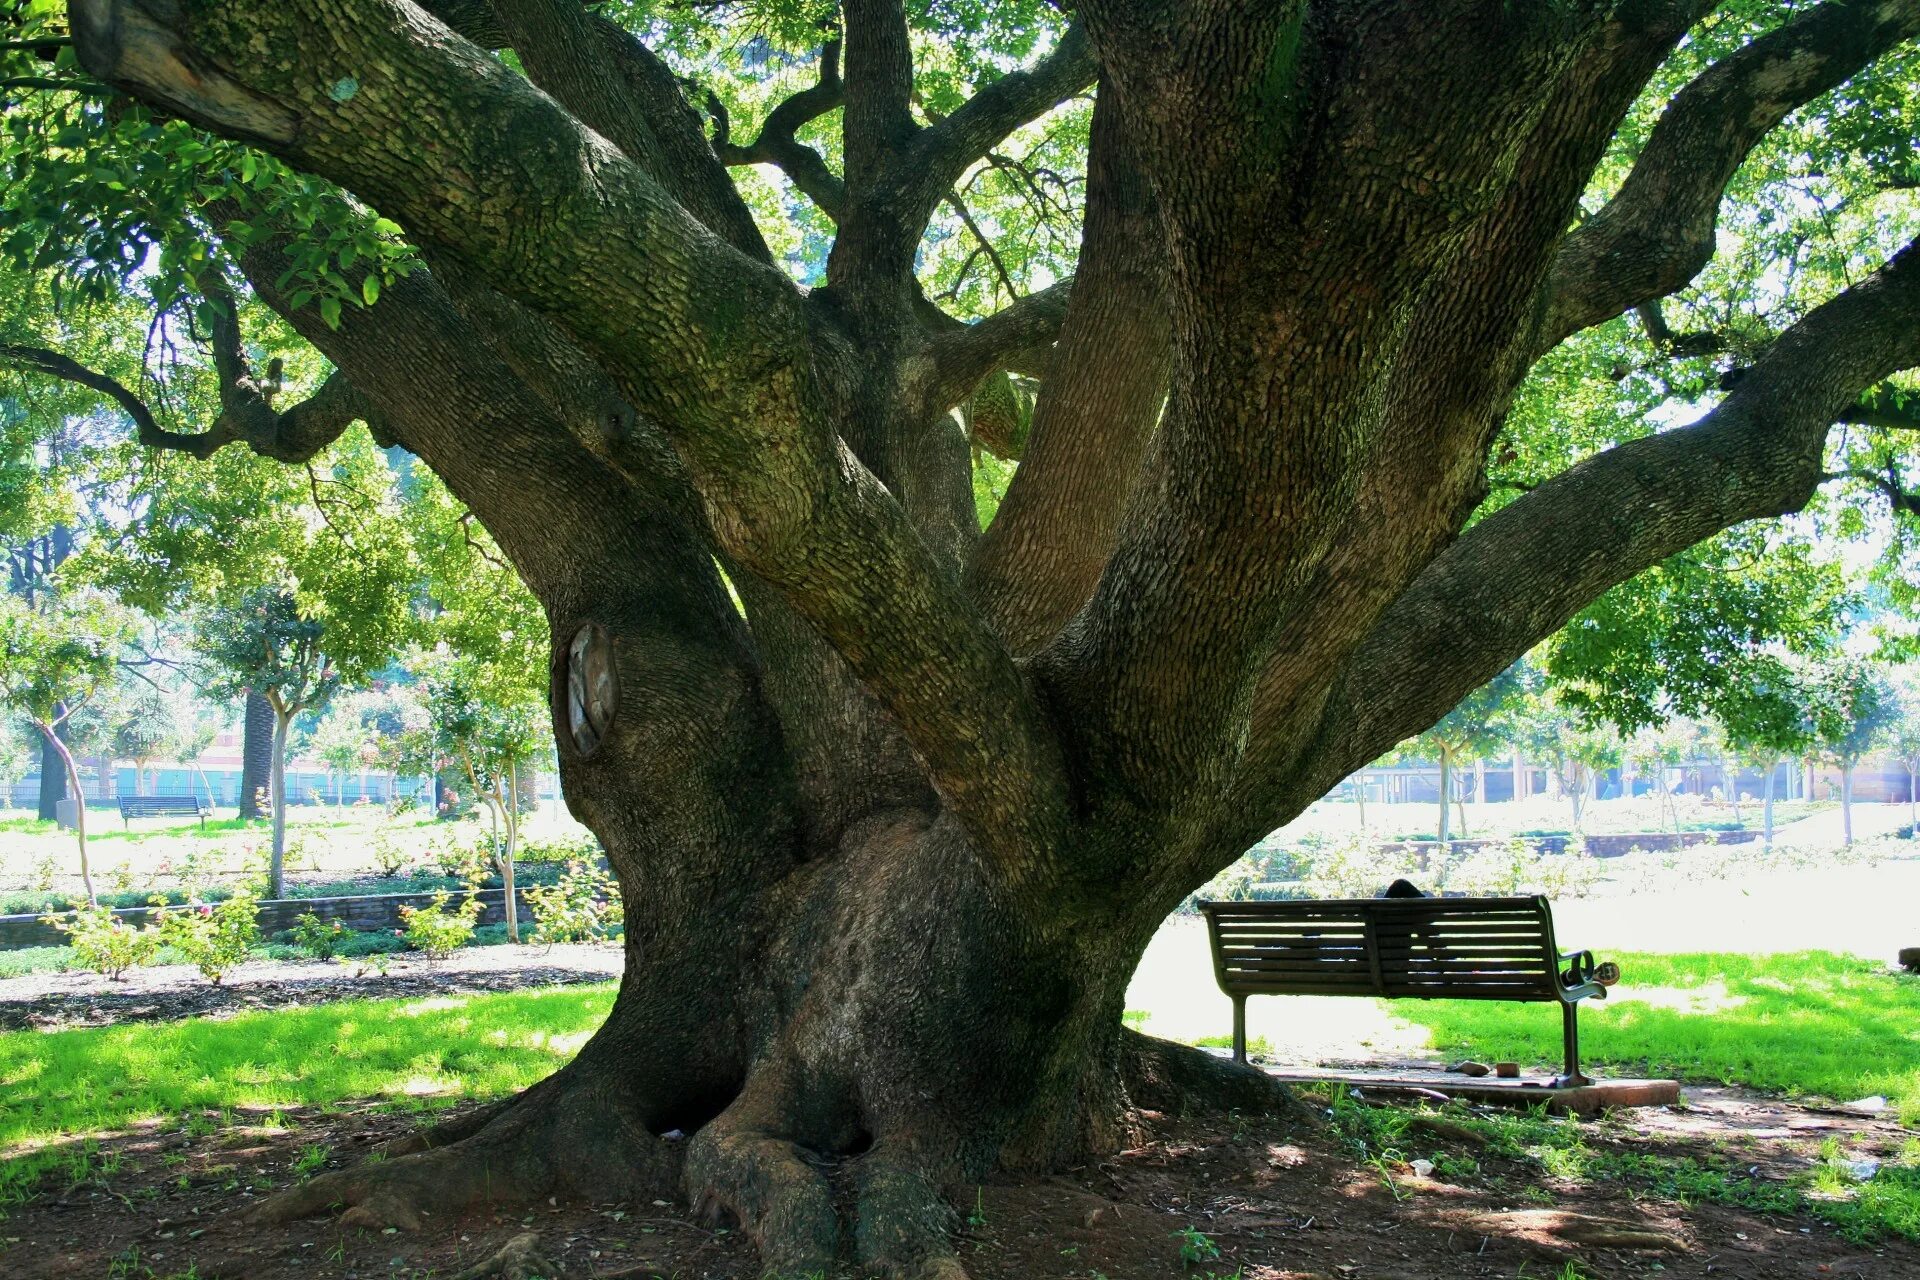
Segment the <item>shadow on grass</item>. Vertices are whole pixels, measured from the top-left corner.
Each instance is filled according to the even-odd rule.
[[[1898,1107],[1904,1124],[1920,1124],[1920,977],[1892,973],[1882,964],[1826,951],[1762,955],[1713,953],[1612,955],[1625,975],[1608,1000],[1582,1002],[1581,1018],[1583,1058],[1592,1063],[1846,1101],[1880,1094]],[[1456,1001],[1395,1001],[1390,1013],[1429,1030],[1437,1050],[1489,1059],[1557,1062],[1560,1018],[1538,1006]]]
[[[30,1193],[44,1171],[60,1158],[56,1149],[78,1137],[121,1130],[146,1121],[238,1107],[326,1106],[345,1099],[386,1098],[398,1105],[429,1107],[505,1095],[540,1080],[572,1057],[610,1010],[614,988],[608,984],[562,990],[486,995],[347,1001],[288,1011],[47,1033],[17,1032],[0,1035],[0,1204]]]

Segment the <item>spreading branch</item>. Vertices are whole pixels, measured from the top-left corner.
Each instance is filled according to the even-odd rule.
[[[724,164],[734,166],[765,163],[775,165],[828,216],[837,220],[844,205],[845,185],[816,150],[796,138],[799,129],[844,104],[844,86],[840,74],[841,40],[827,40],[819,57],[819,75],[816,83],[786,98],[769,114],[752,144],[735,144],[731,139],[731,123],[723,103],[716,94],[708,94],[708,109],[714,120],[713,150]]]
[[[1385,613],[1351,659],[1325,706],[1322,736],[1280,788],[1290,798],[1320,791],[1425,727],[1608,589],[1700,540],[1742,521],[1785,514],[1802,508],[1824,477],[1820,461],[1828,432],[1872,385],[1920,362],[1920,247],[1910,246],[1874,275],[1809,314],[1776,340],[1715,410],[1694,425],[1621,444],[1568,470],[1473,527],[1433,561]]]
[[[1572,334],[1682,287],[1702,270],[1713,254],[1718,207],[1728,182],[1753,148],[1792,111],[1840,84],[1887,51],[1920,32],[1920,0],[1868,4],[1829,0],[1714,64],[1680,92],[1665,111],[1617,196],[1568,235],[1555,261],[1549,286],[1549,308],[1539,346],[1545,351]]]
[[[774,587],[829,641],[891,713],[976,848],[1010,881],[1028,882],[1048,865],[1065,825],[1065,766],[1051,726],[1018,666],[919,538],[893,495],[842,445],[816,379],[815,319],[804,296],[777,270],[713,238],[645,170],[503,64],[418,22],[411,7],[384,0],[301,0],[243,13],[197,7],[153,13],[138,0],[77,0],[73,10],[81,60],[97,74],[225,134],[253,139],[300,167],[341,184],[403,225],[418,243],[445,248],[500,292],[564,322],[636,409],[661,426],[701,495],[719,550]],[[552,234],[530,234],[520,210],[537,208]]]
[[[1019,299],[978,322],[939,335],[935,340],[936,390],[932,399],[942,411],[964,399],[988,374],[1005,367],[1014,355],[1050,344],[1060,331],[1074,286],[1071,278]]]
[[[233,392],[239,411],[229,406],[209,429],[200,433],[178,432],[163,427],[146,401],[115,378],[91,368],[58,351],[24,344],[0,344],[0,361],[86,387],[109,397],[132,418],[140,445],[180,452],[204,460],[225,446],[241,442],[262,456],[290,463],[304,463],[342,434],[352,422],[365,416],[368,408],[360,394],[339,374],[331,375],[309,398],[283,413],[275,413],[252,383]],[[223,402],[229,389],[222,385]],[[227,369],[221,368],[223,384]]]

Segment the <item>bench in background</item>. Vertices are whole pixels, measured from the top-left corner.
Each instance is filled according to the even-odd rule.
[[[202,829],[211,810],[194,796],[122,796],[117,798],[124,825],[130,826],[130,818],[169,815],[190,815],[199,817]]]

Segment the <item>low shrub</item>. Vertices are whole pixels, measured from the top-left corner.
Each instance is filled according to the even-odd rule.
[[[156,915],[160,940],[200,971],[209,982],[218,985],[228,971],[242,962],[259,937],[257,901],[250,893],[240,893],[218,904],[193,904],[181,909],[161,906]]]
[[[340,920],[324,921],[314,912],[308,911],[296,917],[295,926],[291,933],[293,946],[314,959],[325,960],[332,958],[341,945],[347,930]]]
[[[568,863],[565,871],[554,885],[532,885],[523,891],[535,921],[534,940],[549,945],[607,936],[607,930],[623,921],[623,907],[613,878],[595,864],[575,859]]]
[[[597,865],[601,858],[602,851],[597,841],[592,836],[562,837],[523,841],[517,849],[516,862],[563,864],[570,866],[576,862]]]
[[[387,827],[383,826],[376,830],[371,841],[370,852],[373,868],[381,877],[390,878],[398,876],[411,860],[410,855]]]
[[[73,959],[83,968],[102,974],[111,980],[121,980],[128,969],[151,963],[162,941],[159,931],[152,926],[138,928],[115,916],[111,908],[103,904],[90,907],[76,902],[66,915],[48,913],[41,921],[67,934]]]
[[[458,908],[449,908],[450,894],[443,890],[435,893],[431,905],[423,908],[404,906],[399,909],[404,923],[402,935],[411,949],[419,951],[430,959],[442,959],[471,941],[482,907],[472,890]]]

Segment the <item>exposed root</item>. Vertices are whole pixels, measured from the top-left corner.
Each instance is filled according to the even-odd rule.
[[[767,1276],[779,1280],[830,1274],[838,1244],[838,1222],[826,1179],[806,1162],[796,1144],[766,1134],[739,1130],[716,1135],[711,1125],[693,1140],[688,1153],[688,1183],[700,1189],[695,1197],[697,1211],[713,1222],[730,1215],[756,1240]]]
[[[1306,1118],[1308,1114],[1288,1088],[1257,1068],[1128,1029],[1122,1032],[1122,1067],[1130,1099],[1136,1105],[1175,1115],[1201,1111],[1229,1111]]]
[[[619,1100],[577,1079],[571,1088],[551,1087],[552,1080],[497,1108],[489,1108],[395,1145],[412,1152],[323,1175],[264,1202],[253,1213],[261,1221],[280,1222],[341,1210],[341,1226],[419,1230],[436,1217],[451,1217],[488,1204],[525,1203],[562,1193],[600,1200],[654,1198],[670,1192],[678,1177],[673,1149],[638,1124]]]
[[[515,1237],[490,1257],[456,1275],[452,1280],[566,1280],[563,1269],[544,1255],[540,1248],[540,1236],[536,1233],[524,1233]]]
[[[756,1077],[730,1108],[698,1133],[688,1145],[685,1178],[698,1212],[714,1220],[729,1214],[756,1240],[767,1276],[780,1279],[830,1275],[839,1245],[839,1224],[827,1178],[807,1161],[801,1146],[781,1135],[777,1126],[783,1092],[773,1070]]]
[[[951,1236],[957,1217],[942,1190],[947,1165],[899,1138],[880,1142],[861,1158],[856,1174],[855,1243],[862,1265],[892,1280],[965,1280],[965,1272],[951,1248]]]

